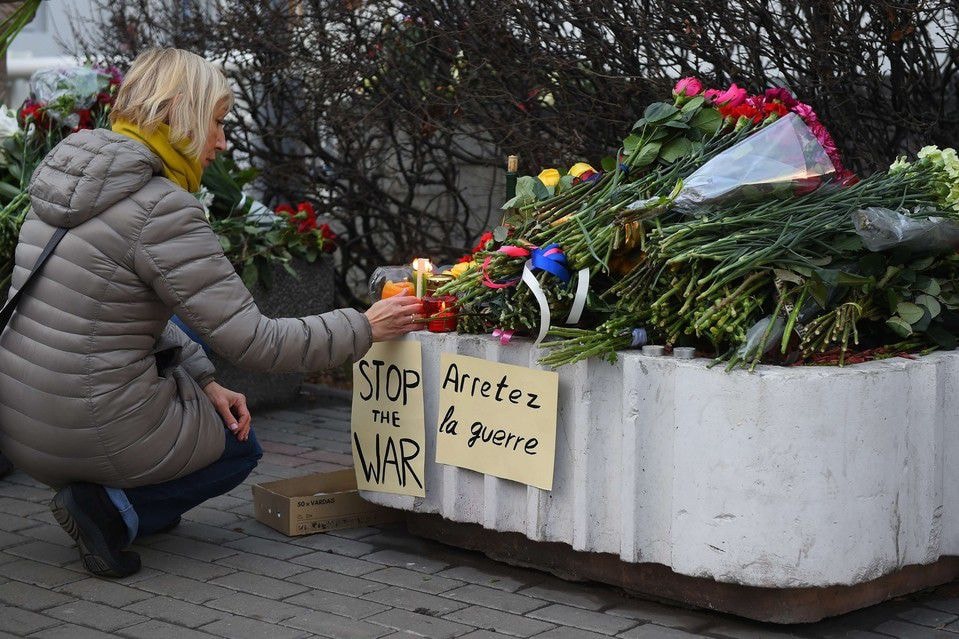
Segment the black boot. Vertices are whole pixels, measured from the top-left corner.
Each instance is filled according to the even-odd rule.
[[[13,472],[14,468],[13,464],[0,452],[0,478],[2,478],[9,474]]]
[[[110,577],[124,577],[139,571],[141,563],[138,553],[122,550],[126,545],[127,529],[117,509],[102,486],[86,483],[74,483],[63,488],[55,495],[50,505],[54,517],[64,530],[77,542],[81,559],[85,567],[95,575]]]

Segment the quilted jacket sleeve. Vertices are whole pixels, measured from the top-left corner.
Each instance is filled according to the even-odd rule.
[[[198,382],[201,388],[214,379],[215,367],[205,353],[202,347],[185,333],[174,323],[170,320],[158,339],[155,350],[161,351],[172,348],[180,349],[179,362],[190,376]]]
[[[215,351],[239,367],[264,372],[316,371],[331,368],[347,361],[357,361],[372,344],[371,328],[365,315],[353,309],[340,309],[319,315],[296,318],[268,318],[260,313],[251,295],[223,253],[216,236],[195,199],[184,191],[178,189],[168,193],[153,206],[143,226],[134,250],[134,266],[140,278],[154,289],[161,299]]]

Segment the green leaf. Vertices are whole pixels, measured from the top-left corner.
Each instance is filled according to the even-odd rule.
[[[827,304],[829,295],[828,290],[824,284],[820,281],[817,280],[810,283],[810,292],[815,300],[819,305],[821,307],[825,308]]]
[[[723,118],[715,108],[702,108],[688,121],[689,125],[699,130],[708,135],[713,135],[720,129],[723,123]]]
[[[886,320],[886,325],[895,333],[901,337],[905,338],[912,335],[912,329],[909,323],[908,323],[898,316],[894,316]]]
[[[661,102],[657,102],[649,105],[646,109],[643,117],[648,123],[653,124],[662,122],[678,114],[679,110],[674,105]]]
[[[244,266],[241,278],[243,282],[251,292],[255,287],[258,277],[258,270],[256,265],[252,262],[247,262]]]
[[[228,237],[223,236],[219,236],[218,238],[222,249],[225,253],[230,251],[232,247],[232,244]]]
[[[611,172],[615,170],[617,166],[616,158],[612,156],[606,156],[601,159],[601,167],[604,172]]]
[[[909,266],[914,270],[917,271],[922,271],[928,268],[932,265],[935,260],[935,256],[928,256],[915,261]]]
[[[673,120],[665,123],[664,126],[670,128],[684,130],[686,130],[690,128],[688,124],[679,120]]]
[[[663,147],[659,155],[663,161],[671,163],[689,154],[691,150],[691,143],[686,137],[680,137],[673,140]]]
[[[623,140],[623,146],[624,152],[628,155],[632,154],[642,141],[641,137],[632,133]]]
[[[559,194],[567,191],[572,188],[573,184],[573,180],[575,179],[572,175],[566,174],[561,177],[559,182],[555,188],[554,191],[555,194]]]
[[[924,286],[920,286],[920,290],[921,290],[928,294],[933,296],[937,296],[941,294],[941,286],[938,280],[934,278],[927,278],[929,282],[924,282]]]
[[[922,318],[923,310],[920,306],[909,302],[900,302],[896,308],[898,315],[905,321],[911,325],[917,322]]]
[[[691,99],[685,104],[682,106],[681,111],[684,113],[689,113],[698,109],[705,103],[705,98],[698,96]]]
[[[508,229],[503,226],[498,226],[493,229],[493,238],[495,242],[502,243],[507,239],[508,235]]]
[[[957,337],[951,333],[938,323],[932,323],[926,331],[926,335],[941,348],[948,350],[952,350],[956,348],[957,344]]]
[[[290,264],[289,262],[283,262],[282,264],[285,271],[289,274],[296,279],[299,279],[299,274],[295,270]]]
[[[632,168],[642,168],[654,162],[658,156],[662,145],[657,142],[649,142],[643,146],[633,162]]]
[[[641,118],[635,122],[632,128],[632,130],[642,129],[644,127],[648,124],[645,118]]]
[[[925,294],[921,294],[915,297],[916,304],[925,307],[928,311],[931,317],[934,318],[938,316],[942,310],[940,302],[933,296]]]

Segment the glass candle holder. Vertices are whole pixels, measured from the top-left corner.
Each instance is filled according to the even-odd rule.
[[[427,321],[427,327],[430,332],[439,333],[452,332],[456,330],[457,320],[456,297],[452,295],[445,295],[443,296],[436,296],[424,297],[422,301],[423,305],[422,312]]]

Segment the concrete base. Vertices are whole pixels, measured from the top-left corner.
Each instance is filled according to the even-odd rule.
[[[595,581],[615,586],[647,599],[713,610],[759,621],[782,624],[809,623],[874,605],[895,597],[944,584],[959,578],[959,557],[945,557],[932,564],[907,566],[895,572],[873,580],[851,586],[835,586],[819,588],[763,588],[718,582],[714,580],[678,574],[662,564],[625,562],[613,554],[580,552],[563,543],[533,541],[520,534],[491,531],[474,524],[451,522],[438,516],[408,513],[406,521],[411,533],[457,547],[481,552],[493,559],[512,565],[545,571],[571,581]]]
[[[443,335],[418,332],[409,337],[423,343],[426,432],[426,498],[367,492],[363,496],[375,503],[521,535],[533,541],[563,543],[577,551],[614,556],[626,564],[661,565],[677,575],[741,587],[815,593],[872,583],[875,593],[887,592],[884,579],[899,580],[889,595],[947,580],[955,575],[941,558],[959,556],[959,483],[954,475],[959,460],[959,353],[937,353],[913,360],[897,358],[847,367],[759,367],[755,373],[708,368],[709,360],[677,360],[624,352],[615,365],[593,360],[560,369],[560,400],[553,491],[546,491],[434,462],[441,352],[448,351],[534,368],[541,352],[520,340],[505,346],[486,336]],[[915,578],[919,565],[933,565],[932,577]],[[690,592],[683,600],[712,607]],[[861,601],[878,602],[878,593]]]

